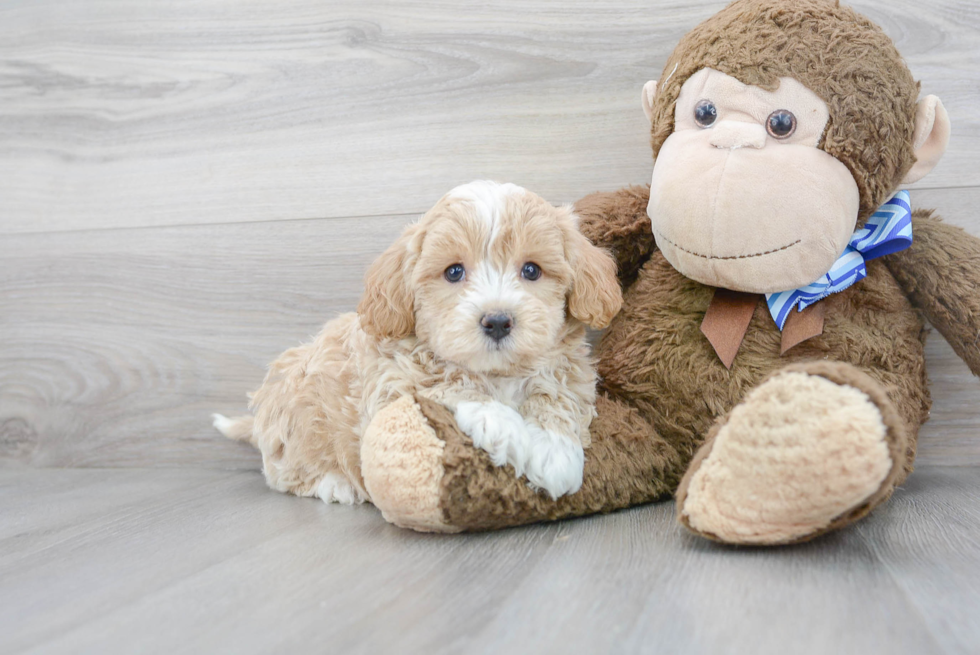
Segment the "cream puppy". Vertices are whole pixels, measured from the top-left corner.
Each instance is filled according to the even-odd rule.
[[[360,469],[360,438],[378,410],[406,394],[420,394],[454,410],[459,427],[500,466],[509,464],[532,485],[556,498],[580,489],[595,399],[596,378],[586,338],[586,325],[602,329],[620,309],[622,298],[612,257],[591,245],[576,229],[576,218],[568,207],[555,207],[516,185],[478,181],[455,188],[404,233],[370,268],[359,309],[330,321],[312,342],[286,351],[270,367],[263,384],[251,397],[252,416],[229,419],[216,414],[214,424],[225,436],[250,442],[261,451],[267,483],[276,490],[348,504],[368,500]]]

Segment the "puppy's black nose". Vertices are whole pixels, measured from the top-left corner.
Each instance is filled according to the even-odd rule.
[[[482,317],[481,324],[486,335],[492,337],[495,341],[499,341],[510,333],[513,323],[510,316],[503,314],[487,314]]]

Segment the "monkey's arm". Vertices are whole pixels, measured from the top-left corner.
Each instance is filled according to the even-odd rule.
[[[906,250],[887,256],[885,261],[913,304],[946,339],[975,375],[980,376],[980,240],[959,228],[945,224],[929,210],[916,210],[913,214],[913,245]]]
[[[650,220],[646,212],[649,196],[649,186],[631,186],[612,192],[598,192],[586,196],[575,203],[575,210],[580,218],[579,229],[593,244],[609,250],[616,260],[619,279],[624,289],[635,281],[640,268],[649,257],[655,247]]]

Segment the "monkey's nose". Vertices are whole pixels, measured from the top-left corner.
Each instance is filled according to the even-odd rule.
[[[760,149],[764,147],[766,143],[767,133],[765,127],[756,123],[752,123],[733,120],[723,120],[711,127],[709,141],[712,146],[724,149],[735,149],[745,147],[750,147]]]
[[[510,333],[513,325],[513,321],[511,317],[505,314],[487,314],[482,317],[480,323],[486,335],[499,342]]]

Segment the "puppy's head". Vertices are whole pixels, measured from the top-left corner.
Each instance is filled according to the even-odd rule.
[[[454,188],[402,236],[372,267],[367,276],[365,296],[358,309],[364,329],[381,338],[401,338],[414,333],[430,345],[435,355],[470,369],[487,372],[501,372],[525,364],[554,349],[567,322],[576,320],[595,328],[604,328],[619,310],[622,300],[614,260],[577,232],[574,215],[568,207],[554,207],[536,195],[514,185],[480,181]]]

